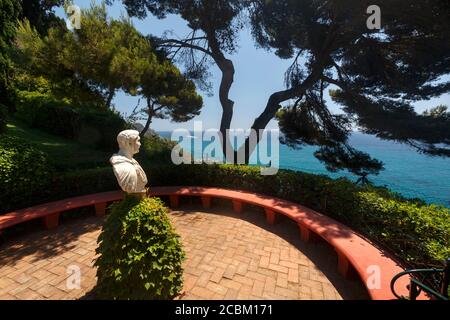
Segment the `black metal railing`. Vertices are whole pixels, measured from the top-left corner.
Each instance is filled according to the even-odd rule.
[[[445,267],[441,269],[436,268],[424,269],[417,269],[407,270],[396,275],[391,281],[391,290],[398,299],[404,299],[415,300],[421,293],[423,291],[433,299],[440,300],[449,300],[450,269],[450,258],[447,259]],[[408,286],[409,296],[407,297],[399,295],[395,290],[395,284],[397,280],[403,276],[408,276],[410,276],[410,282]]]

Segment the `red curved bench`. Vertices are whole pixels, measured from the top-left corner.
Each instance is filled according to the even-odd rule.
[[[361,279],[372,299],[380,300],[395,299],[390,289],[390,280],[404,269],[393,258],[390,254],[374,245],[348,227],[324,215],[298,204],[285,200],[249,192],[214,188],[192,187],[152,187],[149,196],[169,196],[172,209],[179,207],[179,196],[199,196],[205,209],[210,207],[212,198],[231,199],[235,212],[241,212],[243,204],[251,204],[264,208],[268,223],[274,224],[279,214],[284,215],[297,222],[300,230],[301,240],[309,242],[322,238],[329,243],[336,251],[338,259],[338,270],[344,277],[350,277],[356,273]],[[124,195],[123,191],[112,191],[61,200],[16,211],[0,216],[0,232],[6,228],[33,219],[42,218],[47,229],[57,227],[60,213],[67,210],[94,205],[98,216],[104,215],[107,203],[123,199]],[[406,286],[410,280],[406,277],[399,279],[399,294],[408,295]],[[379,271],[379,279],[375,277]]]

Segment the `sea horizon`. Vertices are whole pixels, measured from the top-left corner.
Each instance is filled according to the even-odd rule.
[[[358,131],[353,131],[350,136],[349,141],[351,146],[368,153],[385,164],[384,169],[377,175],[368,176],[369,180],[376,186],[384,186],[408,198],[419,198],[430,204],[443,205],[450,208],[450,160],[442,157],[431,156],[419,153],[406,144],[390,141],[382,140],[372,135],[368,135]],[[315,174],[322,174],[334,178],[345,177],[355,182],[359,177],[346,171],[334,172],[328,171],[322,163],[313,156],[318,147],[309,146],[301,147],[301,149],[293,149],[280,143],[280,169],[287,169]],[[159,136],[170,139],[172,131],[156,131]],[[188,145],[184,145],[188,152],[192,153]],[[209,144],[204,142],[203,148]]]

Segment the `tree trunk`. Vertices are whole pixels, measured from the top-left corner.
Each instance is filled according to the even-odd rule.
[[[226,150],[233,147],[231,143],[229,135],[227,131],[231,127],[231,123],[233,115],[234,102],[228,98],[231,87],[234,80],[234,68],[233,64],[230,60],[226,60],[225,65],[222,72],[222,78],[220,88],[220,99],[223,110],[221,119],[220,130],[222,137],[222,150],[226,158]],[[233,162],[237,161],[235,156]]]
[[[154,112],[153,107],[154,109],[154,104],[151,103],[149,99],[147,100],[148,112],[148,118],[144,127],[140,133],[140,136],[143,138],[149,129],[152,122],[152,117],[153,119]]]
[[[299,97],[305,94],[307,90],[311,88],[321,76],[324,67],[316,66],[311,73],[299,86],[289,89],[273,93],[269,98],[265,109],[255,120],[251,128],[251,129],[256,130],[256,144],[251,146],[250,145],[250,139],[247,137],[243,145],[239,148],[239,152],[243,152],[245,149],[245,163],[248,164],[250,156],[254,151],[261,138],[259,130],[265,129],[267,125],[274,117],[281,107],[281,103],[285,101]]]
[[[147,120],[145,125],[140,134],[141,138],[142,136],[143,138],[149,129],[152,122],[152,116],[149,115],[148,119]]]
[[[110,108],[112,101],[113,98],[115,94],[115,88],[109,88],[109,92],[107,96],[107,98],[106,105],[108,109]]]
[[[235,69],[232,61],[226,58],[220,49],[214,34],[212,35],[207,34],[208,42],[211,49],[213,59],[221,71],[222,75],[219,91],[219,97],[222,108],[222,114],[220,128],[222,138],[221,140],[222,150],[226,160],[231,160],[226,158],[226,150],[232,146],[227,130],[230,129],[233,113],[234,102],[229,97],[230,90],[234,80]],[[236,157],[234,157],[233,164],[236,160]]]

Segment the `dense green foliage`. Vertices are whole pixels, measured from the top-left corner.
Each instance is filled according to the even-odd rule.
[[[22,12],[19,19],[27,19],[31,24],[40,34],[45,35],[50,27],[64,27],[64,20],[56,16],[54,11],[54,7],[61,6],[64,4],[65,0],[20,0],[22,8]]]
[[[16,117],[31,127],[38,128],[49,133],[71,139],[75,139],[75,130],[74,125],[76,121],[76,115],[66,101],[60,101],[49,95],[37,92],[29,91],[20,91],[17,96],[15,117]]]
[[[24,199],[28,199],[35,192],[47,184],[50,170],[46,155],[40,151],[33,145],[24,140],[0,134],[0,210],[8,210],[11,203],[19,203]]]
[[[11,119],[3,136],[3,142],[12,141],[8,144],[13,146],[16,141],[15,150],[25,150],[31,144],[39,153],[45,155],[45,163],[47,167],[45,179],[40,175],[36,176],[37,180],[27,184],[26,197],[22,194],[6,193],[0,204],[0,214],[11,210],[74,196],[112,190],[119,188],[108,160],[113,152],[117,152],[117,145],[112,151],[104,152],[73,140],[66,139],[43,132],[37,129],[30,128],[16,120]],[[141,152],[137,155],[140,162],[147,165],[151,164],[156,165],[170,163],[170,154],[174,143],[156,136],[146,136],[141,139],[142,143]],[[27,170],[22,171],[18,169],[14,171],[14,178],[18,181],[27,181],[31,178]],[[0,176],[0,184],[8,188],[11,184],[10,176]],[[14,166],[19,168],[25,164],[17,163],[18,157],[12,159]]]
[[[19,91],[16,105],[17,111],[15,116],[31,127],[38,128],[52,134],[67,138],[76,140],[84,144],[88,144],[103,150],[111,151],[117,149],[116,137],[118,132],[126,128],[126,124],[119,114],[110,110],[102,110],[89,106],[72,106],[67,101],[56,99],[50,95],[37,92]]]
[[[68,45],[64,40],[64,36],[69,32],[63,28],[52,28],[48,30],[48,36],[43,36],[31,26],[28,20],[18,22],[15,40],[15,45],[11,51],[11,57],[14,62],[14,91],[35,91],[53,96],[56,99],[66,99],[77,104],[93,104],[100,108],[105,108],[105,102],[101,91],[84,80],[67,62],[69,58],[65,55]]]
[[[348,145],[348,137],[355,126],[364,132],[375,135],[383,139],[394,140],[410,144],[421,152],[449,157],[450,133],[449,112],[433,116],[415,113],[413,105],[417,100],[426,100],[449,92],[450,82],[444,77],[450,73],[450,37],[446,30],[450,28],[448,13],[450,9],[449,1],[435,0],[418,1],[398,0],[380,0],[376,4],[381,10],[381,27],[370,31],[367,24],[369,16],[366,12],[373,3],[367,0],[354,1],[350,0],[284,0],[276,1],[254,0],[251,5],[250,14],[253,35],[259,46],[275,51],[278,57],[293,61],[285,75],[286,90],[272,93],[264,110],[254,123],[253,129],[263,129],[277,113],[281,129],[285,134],[285,142],[291,145],[313,144],[322,147],[315,156],[333,170],[347,168],[357,174],[376,173],[381,167],[380,163]],[[343,113],[333,114],[324,96],[328,88],[332,99],[342,106]],[[330,89],[337,86],[336,92]]]
[[[71,197],[118,189],[117,181],[110,167],[102,167],[104,168],[80,169],[64,172],[49,172],[41,181],[32,179],[32,183],[26,183],[24,187],[26,193],[15,193],[4,190],[7,193],[2,193],[0,197],[0,214],[27,207]],[[20,181],[27,179],[26,172],[16,172],[14,179]],[[0,183],[6,187],[6,177],[1,177]]]
[[[7,122],[8,111],[7,107],[0,103],[0,134],[5,131]]]
[[[233,117],[234,102],[229,97],[234,80],[235,67],[227,54],[234,53],[238,46],[238,32],[244,26],[250,26],[256,45],[273,52],[281,59],[288,59],[292,62],[285,74],[285,89],[272,93],[251,127],[257,131],[264,129],[275,117],[279,122],[281,131],[285,134],[283,141],[291,146],[314,145],[321,147],[315,156],[332,171],[346,169],[358,175],[376,174],[384,167],[381,162],[354,148],[348,143],[348,137],[355,127],[384,139],[408,143],[419,151],[433,155],[450,156],[449,111],[432,116],[415,112],[413,105],[417,100],[427,100],[449,92],[450,84],[447,77],[450,72],[449,60],[449,34],[444,31],[450,28],[448,13],[450,9],[448,0],[411,1],[407,0],[381,0],[377,2],[382,12],[380,29],[371,30],[367,24],[369,17],[367,10],[373,3],[367,0],[281,0],[277,1],[257,0],[244,1],[198,0],[124,0],[128,14],[144,19],[148,12],[160,18],[174,13],[184,19],[191,30],[184,38],[164,37],[157,42],[181,62],[185,62],[193,77],[200,80],[208,75],[207,65],[211,59],[222,72],[219,95],[222,111],[220,130],[225,138]],[[335,114],[326,99],[327,92],[342,108],[342,112]],[[247,162],[254,147],[248,138],[239,150],[246,150]]]
[[[97,284],[95,292],[97,298],[142,300],[143,299],[170,299],[178,295],[182,287],[182,261],[185,255],[178,236],[171,225],[168,215],[168,210],[158,198],[146,198],[141,200],[130,195],[126,199],[113,205],[111,212],[104,225],[98,240],[99,246],[96,251],[99,256],[95,263],[97,267]]]
[[[7,125],[7,129],[4,134],[8,136],[21,138],[35,145],[38,149],[46,154],[51,167],[58,171],[67,171],[77,169],[86,169],[109,165],[108,160],[112,153],[95,149],[90,146],[81,144],[75,140],[71,140],[50,134],[35,128],[31,128],[14,118],[10,118]]]
[[[8,98],[9,94],[11,66],[12,64],[8,56],[8,52],[15,35],[15,27],[21,8],[19,0],[0,0],[0,103],[9,103]]]
[[[144,72],[153,68],[156,62],[156,58],[151,49],[149,42],[135,29],[130,20],[123,18],[119,20],[111,19],[108,15],[105,6],[92,5],[90,8],[81,12],[81,19],[83,27],[72,32],[61,33],[51,29],[51,36],[44,41],[51,47],[53,42],[64,45],[59,62],[67,68],[73,71],[92,86],[104,93],[106,106],[110,107],[113,98],[118,89],[123,89],[126,93],[136,94],[140,79]]]
[[[158,135],[148,134],[141,138],[141,151],[136,157],[140,162],[144,163],[157,164],[159,163],[164,164],[171,163],[171,152],[176,143],[167,139],[159,137]]]
[[[382,168],[382,164],[348,145],[348,136],[354,127],[383,138],[411,144],[420,151],[435,155],[448,155],[450,114],[444,105],[418,115],[411,106],[417,101],[437,97],[449,91],[449,32],[449,19],[444,13],[449,11],[448,1],[436,0],[413,1],[399,0],[379,1],[383,8],[383,28],[375,32],[367,29],[365,12],[371,1],[329,0],[230,1],[123,0],[129,14],[142,18],[149,12],[161,18],[170,14],[180,15],[192,30],[186,39],[157,39],[140,35],[128,19],[110,19],[104,6],[95,6],[83,12],[83,28],[69,32],[52,12],[53,6],[62,4],[61,0],[0,1],[0,100],[7,96],[9,111],[18,109],[16,116],[29,125],[59,136],[57,141],[33,130],[9,126],[0,139],[0,212],[67,197],[117,189],[117,183],[107,161],[111,151],[117,151],[116,134],[125,127],[125,122],[108,108],[117,90],[144,97],[147,103],[143,110],[135,110],[147,121],[146,130],[154,118],[168,118],[174,121],[186,121],[199,114],[202,103],[192,79],[204,84],[212,60],[222,73],[219,97],[223,112],[220,129],[223,134],[232,122],[234,102],[229,98],[235,70],[232,62],[226,55],[237,52],[237,36],[248,17],[256,44],[272,51],[280,58],[293,60],[285,76],[286,89],[271,94],[263,112],[253,122],[252,129],[262,129],[276,116],[284,136],[283,142],[293,146],[312,145],[321,146],[316,155],[331,170],[346,169],[363,176],[368,173],[375,174]],[[300,203],[335,218],[390,249],[401,258],[415,265],[436,264],[450,255],[449,209],[406,199],[385,189],[369,186],[359,187],[347,180],[283,170],[274,176],[260,176],[258,167],[193,165],[176,167],[169,164],[171,144],[154,136],[143,138],[142,152],[139,157],[149,176],[150,185],[201,185],[250,190]],[[343,114],[335,115],[329,109],[326,97],[327,90],[335,103],[342,105]],[[186,73],[182,74],[171,61],[186,62]],[[142,218],[139,211],[129,216],[131,225]],[[0,106],[0,131],[6,117]],[[28,18],[15,29],[17,18]],[[17,51],[10,47],[14,36]]]
[[[223,165],[191,165],[175,166],[170,164],[170,153],[174,143],[154,136],[143,138],[143,144],[139,159],[147,173],[151,186],[178,185],[189,185],[212,186],[253,191],[289,200],[312,208],[348,225],[364,235],[388,248],[400,258],[416,266],[428,264],[438,264],[450,254],[450,209],[433,205],[427,205],[419,200],[407,200],[387,189],[370,186],[360,187],[346,179],[334,180],[325,176],[284,170],[273,176],[261,176],[258,167]],[[55,166],[40,150],[51,151],[40,144],[42,139],[49,141],[45,145],[61,145],[61,141],[51,141],[46,135],[40,140],[33,140],[26,137],[39,137],[36,130],[27,135],[21,131],[13,131],[9,124],[7,133],[3,135],[1,150],[2,171],[0,176],[1,196],[1,213],[49,201],[75,196],[119,189],[113,173],[107,162],[108,154],[102,155],[105,167],[62,172],[50,170],[48,165]],[[71,145],[67,148],[56,148],[61,154],[71,150],[81,150],[80,146]],[[32,146],[25,140],[14,137],[12,133],[36,142]],[[87,153],[95,153],[95,150],[86,150]],[[75,157],[72,153],[67,157]]]
[[[122,90],[127,94],[143,96],[147,101],[146,107],[133,113],[137,119],[147,121],[143,131],[147,131],[153,118],[170,119],[179,122],[187,121],[198,115],[203,104],[202,97],[197,94],[195,84],[186,78],[162,51],[156,52],[152,47],[151,40],[138,32],[129,19],[123,18],[117,20],[109,18],[105,5],[99,6],[93,4],[90,8],[82,11],[83,28],[68,31],[57,27],[49,29],[47,37],[42,37],[27,21],[19,23],[16,39],[17,47],[15,58],[20,75],[16,77],[17,87],[35,85],[26,75],[32,73],[32,79],[43,77],[51,83],[47,91],[56,97],[69,99],[74,103],[94,101],[98,109],[109,109],[112,105],[112,101],[117,91]],[[97,100],[101,95],[101,103]],[[41,92],[41,88],[34,89]]]

